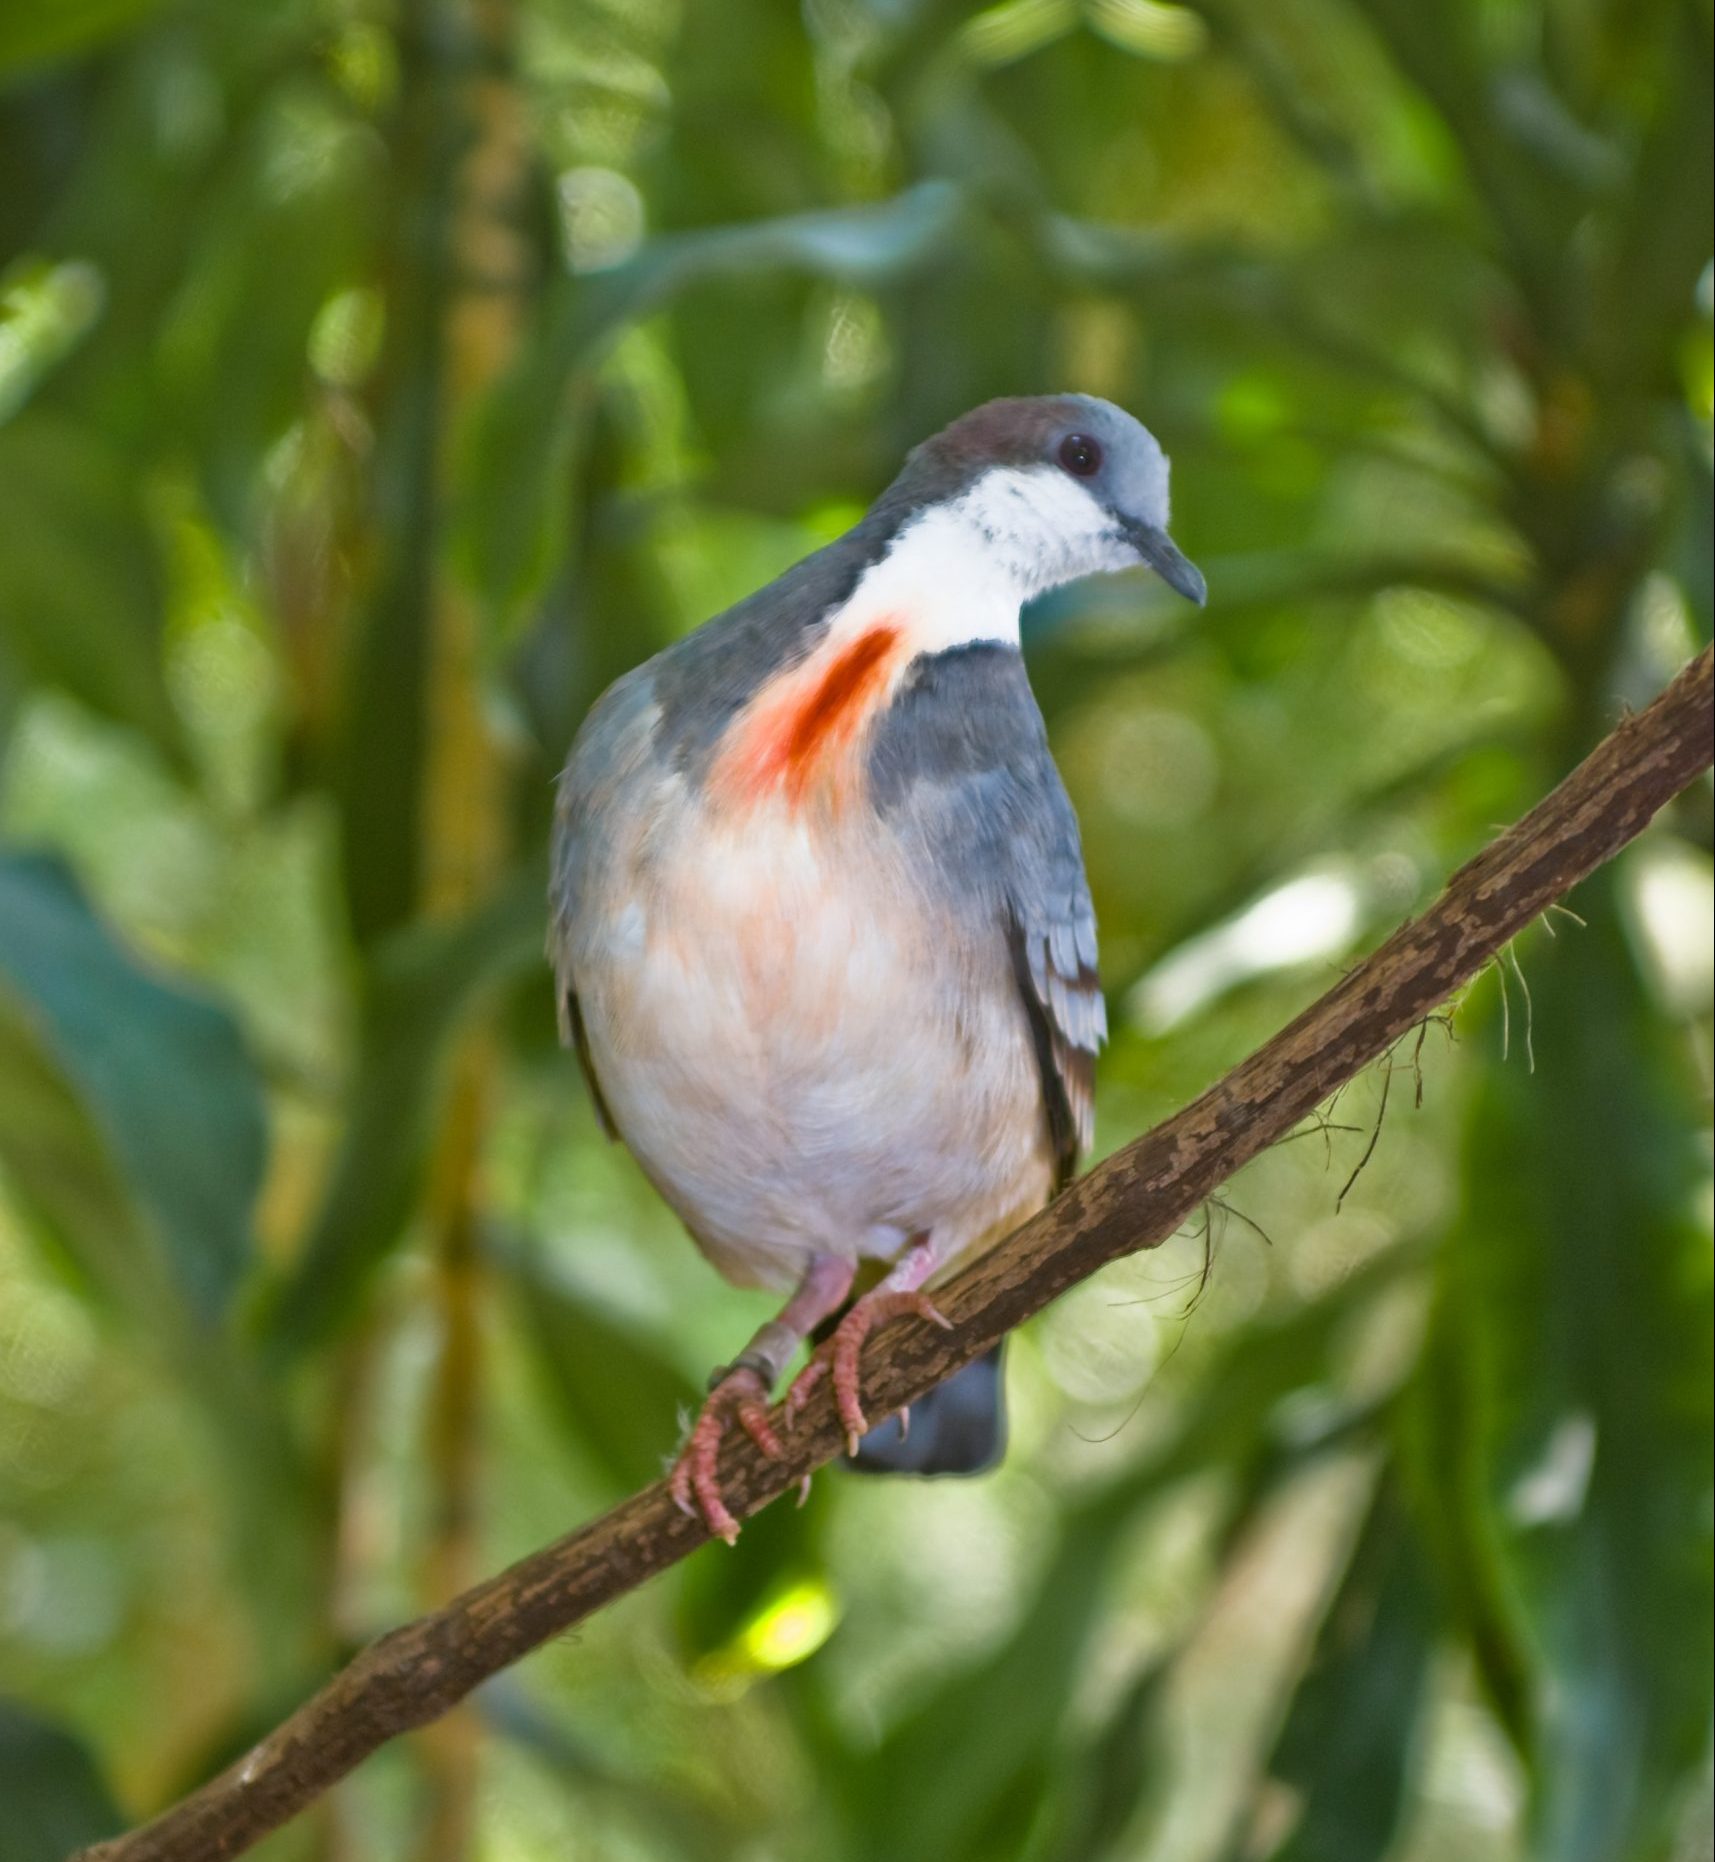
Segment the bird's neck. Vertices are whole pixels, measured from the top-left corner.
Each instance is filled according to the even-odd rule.
[[[1062,582],[1128,561],[1107,517],[1087,494],[1060,473],[993,468],[961,493],[908,514],[844,601],[828,618],[813,649],[759,687],[725,735],[713,771],[712,792],[728,805],[779,799],[793,806],[813,797],[845,798],[861,790],[861,762],[871,726],[893,700],[914,661],[980,643],[1019,648],[1021,608],[1031,597]]]
[[[1054,469],[993,468],[955,495],[915,511],[900,524],[889,547],[861,577],[849,599],[835,615],[829,633],[852,639],[886,616],[903,629],[911,655],[944,651],[975,642],[1019,643],[1021,609],[1030,598],[1081,576],[1125,565],[1131,560],[1107,513],[1077,484]]]

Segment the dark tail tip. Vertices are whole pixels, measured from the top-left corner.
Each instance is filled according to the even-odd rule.
[[[902,1441],[899,1419],[895,1416],[871,1430],[845,1465],[863,1472],[932,1476],[977,1474],[997,1464],[1004,1454],[1006,1439],[1002,1346],[998,1344],[984,1356],[965,1367],[912,1406],[909,1431]]]

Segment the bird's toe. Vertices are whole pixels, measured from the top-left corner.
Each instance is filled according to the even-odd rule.
[[[842,1320],[833,1338],[832,1373],[836,1406],[846,1437],[848,1453],[855,1456],[870,1427],[861,1399],[863,1349],[871,1332],[902,1316],[915,1316],[946,1330],[952,1325],[921,1289],[886,1290],[879,1289],[857,1302]]]
[[[701,1516],[711,1533],[730,1545],[736,1543],[740,1523],[727,1504],[718,1475],[719,1450],[731,1421],[735,1419],[764,1455],[777,1460],[784,1452],[768,1417],[768,1387],[758,1372],[746,1366],[723,1375],[708,1396],[669,1476],[669,1491],[674,1502],[687,1516]]]
[[[818,1353],[807,1362],[789,1387],[784,1406],[788,1427],[794,1424],[830,1370],[830,1361],[824,1353]]]

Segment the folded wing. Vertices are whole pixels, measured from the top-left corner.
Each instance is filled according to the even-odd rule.
[[[1098,982],[1096,921],[1086,878],[1077,821],[1048,748],[1045,729],[1018,652],[1006,646],[978,643],[920,661],[880,727],[870,755],[870,795],[883,817],[910,846],[912,862],[977,939],[991,936],[1005,947],[1038,1058],[1048,1132],[1063,1183],[1092,1143],[1094,1062],[1106,1035],[1105,1003]]]

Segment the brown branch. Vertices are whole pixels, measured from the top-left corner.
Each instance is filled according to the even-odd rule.
[[[1711,764],[1712,664],[1707,648],[1648,709],[1627,719],[1542,803],[1455,875],[1441,896],[1285,1029],[1182,1112],[1115,1154],[937,1294],[953,1331],[904,1321],[871,1363],[868,1404],[878,1418],[917,1398],[1072,1285],[1116,1258],[1167,1239],[1222,1183],[1447,1000],[1542,912],[1623,846]],[[142,1830],[83,1851],[75,1862],[221,1862],[277,1828],[389,1739],[443,1715],[483,1681],[676,1562],[705,1542],[706,1528],[678,1512],[659,1481],[591,1524],[523,1560],[436,1612],[385,1634],[243,1759]],[[737,1433],[722,1460],[724,1492],[743,1516],[771,1502],[841,1450],[832,1407],[791,1434],[785,1459],[771,1463]]]

